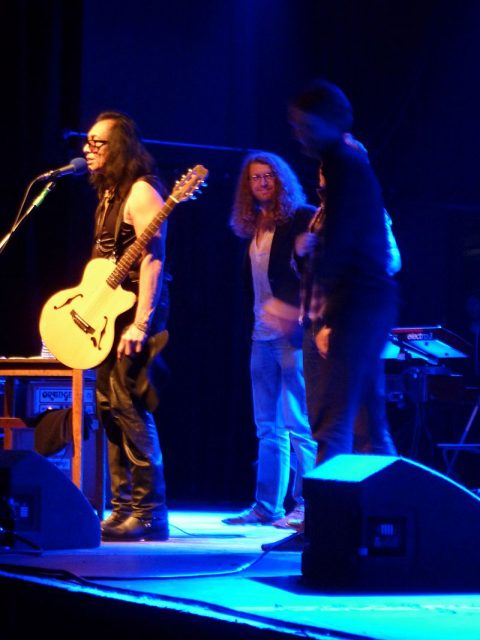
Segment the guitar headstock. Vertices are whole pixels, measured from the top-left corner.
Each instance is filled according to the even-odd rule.
[[[194,199],[194,194],[199,191],[200,187],[204,184],[209,172],[203,165],[196,165],[193,169],[189,169],[180,179],[176,181],[174,188],[170,197],[178,203],[190,199]]]

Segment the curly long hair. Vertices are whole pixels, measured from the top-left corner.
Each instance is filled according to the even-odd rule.
[[[283,224],[293,217],[297,208],[306,203],[306,196],[294,172],[284,160],[275,154],[268,152],[257,152],[248,155],[244,160],[237,185],[230,222],[230,226],[236,235],[243,238],[250,238],[255,235],[257,223],[257,205],[251,191],[249,179],[249,168],[252,163],[261,163],[269,166],[276,177],[276,184],[275,199],[272,214],[272,220],[276,226]]]
[[[119,196],[124,198],[135,181],[142,176],[156,174],[156,167],[154,158],[143,145],[139,129],[135,122],[127,114],[117,111],[104,111],[98,115],[95,122],[110,120],[114,123],[111,130],[108,142],[108,158],[102,173],[90,175],[90,181],[100,198],[108,188],[114,188]]]

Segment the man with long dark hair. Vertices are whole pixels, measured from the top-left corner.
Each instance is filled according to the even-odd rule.
[[[316,397],[318,410],[312,424],[313,435],[319,446],[317,460],[319,464],[338,454],[353,452],[354,422],[362,403],[369,395],[368,389],[378,385],[378,377],[382,369],[380,357],[397,314],[397,287],[390,270],[391,262],[384,206],[380,187],[365,152],[350,143],[347,137],[353,123],[352,108],[344,93],[336,86],[324,80],[316,80],[290,104],[290,119],[295,134],[306,154],[320,162],[325,179],[323,235],[323,248],[316,255],[312,270],[309,313],[310,328],[316,347],[325,360],[321,375],[317,377]],[[370,439],[382,443],[382,452],[396,454],[386,422],[371,419],[367,427],[378,430]],[[377,406],[369,408],[372,419],[383,415],[384,397],[376,393]]]
[[[303,345],[304,353],[304,371],[308,412],[311,425],[317,425],[323,409],[321,395],[319,389],[326,366],[327,353],[321,354],[315,342],[316,337],[323,323],[321,315],[317,312],[321,307],[318,288],[312,286],[316,279],[314,269],[321,259],[321,253],[323,249],[326,201],[326,181],[320,166],[318,192],[320,205],[307,231],[297,237],[295,243],[296,265],[300,273],[301,283],[301,321],[305,329]],[[388,422],[385,399],[385,377],[383,360],[377,360],[378,370],[376,375],[371,377],[369,384],[365,386],[365,395],[361,399],[359,411],[355,421],[353,447],[355,452],[388,455],[396,455],[396,449],[391,437]],[[385,225],[387,236],[388,259],[386,265],[388,275],[393,276],[401,269],[401,255],[392,230],[392,221],[388,213],[384,211]],[[353,148],[367,153],[363,145],[349,135],[344,138]],[[313,298],[314,306],[312,317],[310,317],[311,298]]]
[[[140,376],[145,376],[149,338],[165,328],[167,307],[164,284],[166,225],[165,221],[146,246],[137,264],[133,265],[122,286],[137,295],[135,306],[118,317],[115,329],[115,339],[112,350],[96,370],[96,391],[99,416],[108,438],[108,457],[112,498],[112,513],[102,524],[102,540],[166,540],[169,536],[163,463],[157,428],[152,413],[153,408],[143,385],[138,385]],[[154,171],[154,160],[143,145],[136,124],[125,114],[113,111],[101,113],[88,133],[84,151],[90,174],[90,181],[96,191],[99,202],[96,212],[93,256],[117,261],[143,232],[164,204],[162,186]]]
[[[316,450],[307,417],[301,343],[301,328],[298,322],[299,304],[299,282],[291,266],[294,238],[306,229],[314,208],[307,205],[304,193],[294,173],[285,161],[273,153],[260,152],[249,155],[245,160],[239,176],[231,220],[231,226],[237,235],[249,241],[245,264],[252,320],[251,376],[254,416],[259,444],[258,453],[255,502],[246,511],[223,521],[229,524],[272,524],[282,529],[303,523],[302,477],[314,467]],[[284,504],[290,479],[291,458],[296,464],[292,481],[292,511],[285,516]]]

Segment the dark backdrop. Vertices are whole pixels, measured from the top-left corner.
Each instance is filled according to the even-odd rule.
[[[315,169],[292,141],[286,117],[287,101],[310,79],[320,74],[339,84],[351,99],[356,115],[354,134],[365,143],[384,189],[385,199],[403,255],[401,325],[442,324],[473,342],[467,299],[479,289],[480,205],[478,166],[480,96],[478,78],[480,7],[476,0],[419,0],[393,3],[376,0],[274,0],[155,2],[140,0],[133,7],[109,0],[17,1],[12,5],[8,40],[1,40],[3,74],[1,182],[2,188],[1,235],[8,233],[32,178],[81,154],[81,137],[101,109],[127,110],[139,123],[169,188],[186,169],[199,161],[210,170],[209,187],[196,200],[178,205],[169,222],[169,267],[173,276],[169,343],[165,354],[172,372],[158,416],[171,498],[225,501],[250,500],[253,488],[256,439],[252,423],[248,371],[248,342],[243,332],[241,269],[243,248],[227,227],[237,172],[247,149],[261,148],[282,154],[298,172],[310,200],[315,203]],[[54,191],[16,230],[0,255],[2,313],[0,355],[31,355],[39,352],[38,317],[43,303],[51,293],[79,282],[89,251],[94,200],[85,177],[60,179]]]

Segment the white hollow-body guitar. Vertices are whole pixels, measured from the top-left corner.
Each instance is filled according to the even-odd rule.
[[[132,244],[117,263],[104,258],[94,258],[87,263],[79,286],[60,291],[51,296],[42,308],[39,324],[40,335],[44,344],[57,360],[74,369],[88,369],[96,367],[107,357],[113,345],[116,318],[132,307],[136,301],[135,294],[122,288],[122,284],[132,266],[176,205],[193,197],[208,176],[208,171],[201,165],[197,165],[176,182],[172,192],[161,209],[139,237]]]

